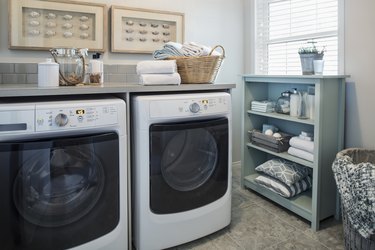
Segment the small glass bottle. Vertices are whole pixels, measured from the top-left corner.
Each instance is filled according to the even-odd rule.
[[[276,104],[275,111],[278,113],[285,114],[289,114],[290,112],[290,91],[285,91],[283,92],[282,92],[280,97],[278,99]]]

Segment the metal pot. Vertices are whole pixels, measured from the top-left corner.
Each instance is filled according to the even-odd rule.
[[[84,56],[79,49],[75,48],[54,48],[50,50],[55,62],[59,64],[60,85],[77,85],[75,84],[83,83],[85,75],[85,60]]]

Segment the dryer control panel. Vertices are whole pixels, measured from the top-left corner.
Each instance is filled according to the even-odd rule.
[[[42,105],[40,106],[36,105],[35,117],[36,121],[35,128],[36,126],[36,131],[45,131],[69,129],[82,128],[88,127],[108,125],[115,124],[118,122],[118,113],[116,105],[98,105],[93,106],[83,105],[60,105],[60,107],[51,107],[51,105],[47,107]]]
[[[155,100],[150,102],[150,117],[154,118],[181,117],[203,115],[209,115],[220,114],[229,112],[230,103],[229,94],[224,96],[211,96],[195,98],[183,99]]]

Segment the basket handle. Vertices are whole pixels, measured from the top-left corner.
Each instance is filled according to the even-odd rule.
[[[223,46],[219,45],[217,45],[213,47],[209,54],[209,56],[213,55],[211,54],[216,50],[214,49],[221,48],[222,52],[221,57],[225,58],[225,48],[224,50]]]

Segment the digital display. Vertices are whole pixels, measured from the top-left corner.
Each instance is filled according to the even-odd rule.
[[[208,100],[206,99],[207,100],[202,100],[202,104],[208,104]]]
[[[77,109],[76,112],[77,115],[84,115],[85,114],[85,110],[83,109]]]

